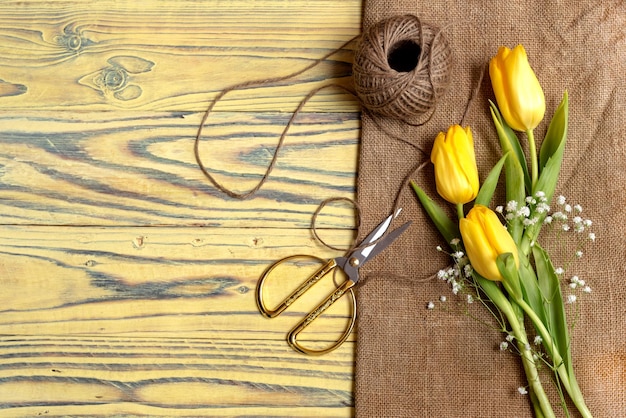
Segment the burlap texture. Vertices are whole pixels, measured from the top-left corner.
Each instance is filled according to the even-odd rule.
[[[437,133],[460,121],[481,69],[503,44],[510,47],[523,43],[544,90],[547,104],[546,121],[550,119],[566,88],[570,94],[569,140],[557,193],[584,207],[584,215],[592,219],[597,241],[587,248],[582,259],[569,266],[566,276],[575,274],[586,280],[594,291],[577,301],[578,317],[572,334],[575,371],[589,408],[596,417],[626,417],[626,104],[626,8],[623,2],[530,0],[518,2],[463,1],[365,0],[363,30],[384,18],[410,13],[435,26],[443,27],[456,59],[450,86],[427,125],[411,127],[383,119],[385,129],[423,146],[429,153]],[[422,281],[450,262],[434,248],[442,242],[411,192],[407,187],[401,192],[400,205],[404,210],[400,222],[410,219],[415,222],[399,241],[366,266],[365,281],[358,290],[359,314],[356,372],[356,413],[358,417],[532,417],[529,398],[518,393],[517,388],[526,384],[518,356],[497,349],[503,334],[457,311],[449,286],[439,280]],[[358,201],[362,209],[362,231],[368,231],[391,210],[394,197],[410,167],[428,157],[383,133],[367,114],[363,115],[358,189]],[[495,100],[487,73],[465,122],[473,129],[480,174],[483,179],[499,155],[498,139],[488,112],[488,99]],[[431,166],[414,179],[435,197]],[[494,326],[495,322],[480,307],[472,307],[471,312]],[[427,301],[438,301],[441,294],[449,299],[432,310],[426,310]],[[551,391],[556,415],[562,415],[555,393]],[[547,123],[536,129],[536,136],[542,139]],[[577,312],[567,308],[572,322]],[[552,386],[547,376],[544,386]]]

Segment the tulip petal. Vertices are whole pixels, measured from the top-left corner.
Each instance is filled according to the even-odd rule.
[[[455,204],[464,204],[474,199],[479,190],[479,181],[471,132],[469,128],[464,129],[458,125],[452,125],[446,133],[440,132],[436,138],[431,155],[431,161],[435,167],[435,176],[437,191],[445,200]]]
[[[498,255],[494,250],[483,230],[480,223],[466,217],[460,220],[460,230],[466,252],[472,266],[479,274],[487,279],[494,281],[501,281],[502,277],[494,261]]]
[[[505,228],[501,223],[497,215],[487,207],[480,205],[475,205],[465,218],[460,220],[460,230],[466,252],[473,268],[481,275],[490,280],[501,281],[503,278],[497,266],[496,260],[499,255],[506,253],[512,253],[516,265],[519,265],[517,246]]]
[[[529,64],[525,49],[521,44],[511,50],[505,47],[501,47],[496,56],[490,60],[489,71],[494,92],[501,112],[510,127],[518,131],[527,131],[536,127],[541,121],[545,113],[545,97],[538,79]]]

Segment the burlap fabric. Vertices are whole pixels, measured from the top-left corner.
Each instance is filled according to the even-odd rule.
[[[585,216],[594,220],[595,244],[588,247],[583,258],[571,265],[566,274],[581,276],[594,291],[577,302],[579,316],[572,334],[572,348],[578,380],[589,407],[596,417],[626,417],[626,188],[626,8],[623,2],[530,0],[518,2],[463,1],[365,0],[363,30],[384,18],[410,13],[435,26],[443,27],[456,59],[450,86],[427,125],[411,127],[383,119],[384,129],[424,147],[429,152],[437,133],[460,120],[481,69],[501,46],[524,45],[546,94],[548,121],[567,88],[570,99],[569,141],[557,193],[583,206]],[[365,281],[358,290],[359,312],[356,375],[356,415],[362,417],[532,417],[528,396],[519,395],[517,388],[526,384],[518,357],[497,349],[503,334],[457,311],[449,287],[441,281],[422,281],[449,263],[447,258],[435,250],[436,244],[443,244],[409,188],[402,190],[400,204],[404,210],[401,221],[412,219],[415,223],[392,247],[366,266]],[[363,114],[358,195],[363,217],[362,231],[368,231],[391,210],[394,197],[409,169],[426,156],[385,134],[367,114]],[[480,174],[482,179],[497,158],[498,142],[488,111],[488,99],[494,99],[487,73],[465,122],[473,128]],[[431,196],[436,196],[430,166],[415,178]],[[438,301],[440,295],[448,295],[448,305],[438,304],[434,310],[426,310],[427,301]],[[546,128],[545,123],[536,130],[536,137],[542,138]],[[495,325],[486,314],[478,318]],[[552,406],[561,415],[556,397]],[[577,310],[569,310],[572,321]],[[545,386],[552,386],[546,377]]]

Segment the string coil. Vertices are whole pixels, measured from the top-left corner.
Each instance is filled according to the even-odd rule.
[[[424,23],[415,15],[402,15],[380,21],[363,34],[356,52],[353,67],[353,78],[357,95],[363,107],[378,115],[408,122],[432,112],[439,97],[443,95],[449,82],[452,65],[452,53],[447,40],[438,28]]]

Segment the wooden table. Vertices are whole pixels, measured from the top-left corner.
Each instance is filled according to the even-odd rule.
[[[243,81],[289,74],[342,45],[360,32],[361,1],[312,0],[160,1],[33,0],[0,2],[0,416],[352,416],[353,408],[354,335],[339,350],[318,358],[297,354],[285,344],[285,332],[328,290],[322,286],[309,299],[273,321],[260,316],[253,295],[257,280],[267,266],[283,256],[304,252],[324,257],[338,255],[314,239],[310,228],[313,213],[322,200],[333,197],[354,198],[360,121],[356,100],[340,90],[324,90],[306,106],[287,138],[269,180],[254,197],[242,201],[220,194],[200,172],[193,153],[194,138],[204,110],[221,89]],[[221,100],[208,120],[200,149],[204,163],[227,187],[244,192],[260,179],[274,151],[280,132],[300,100],[312,89],[328,83],[349,84],[353,51],[348,48],[294,79],[279,85],[232,92]],[[319,220],[320,235],[331,244],[347,246],[355,233],[352,207],[336,203],[325,208]],[[329,342],[344,327],[349,311],[346,302],[308,334],[310,338]],[[298,277],[285,277],[282,287],[294,285]]]

